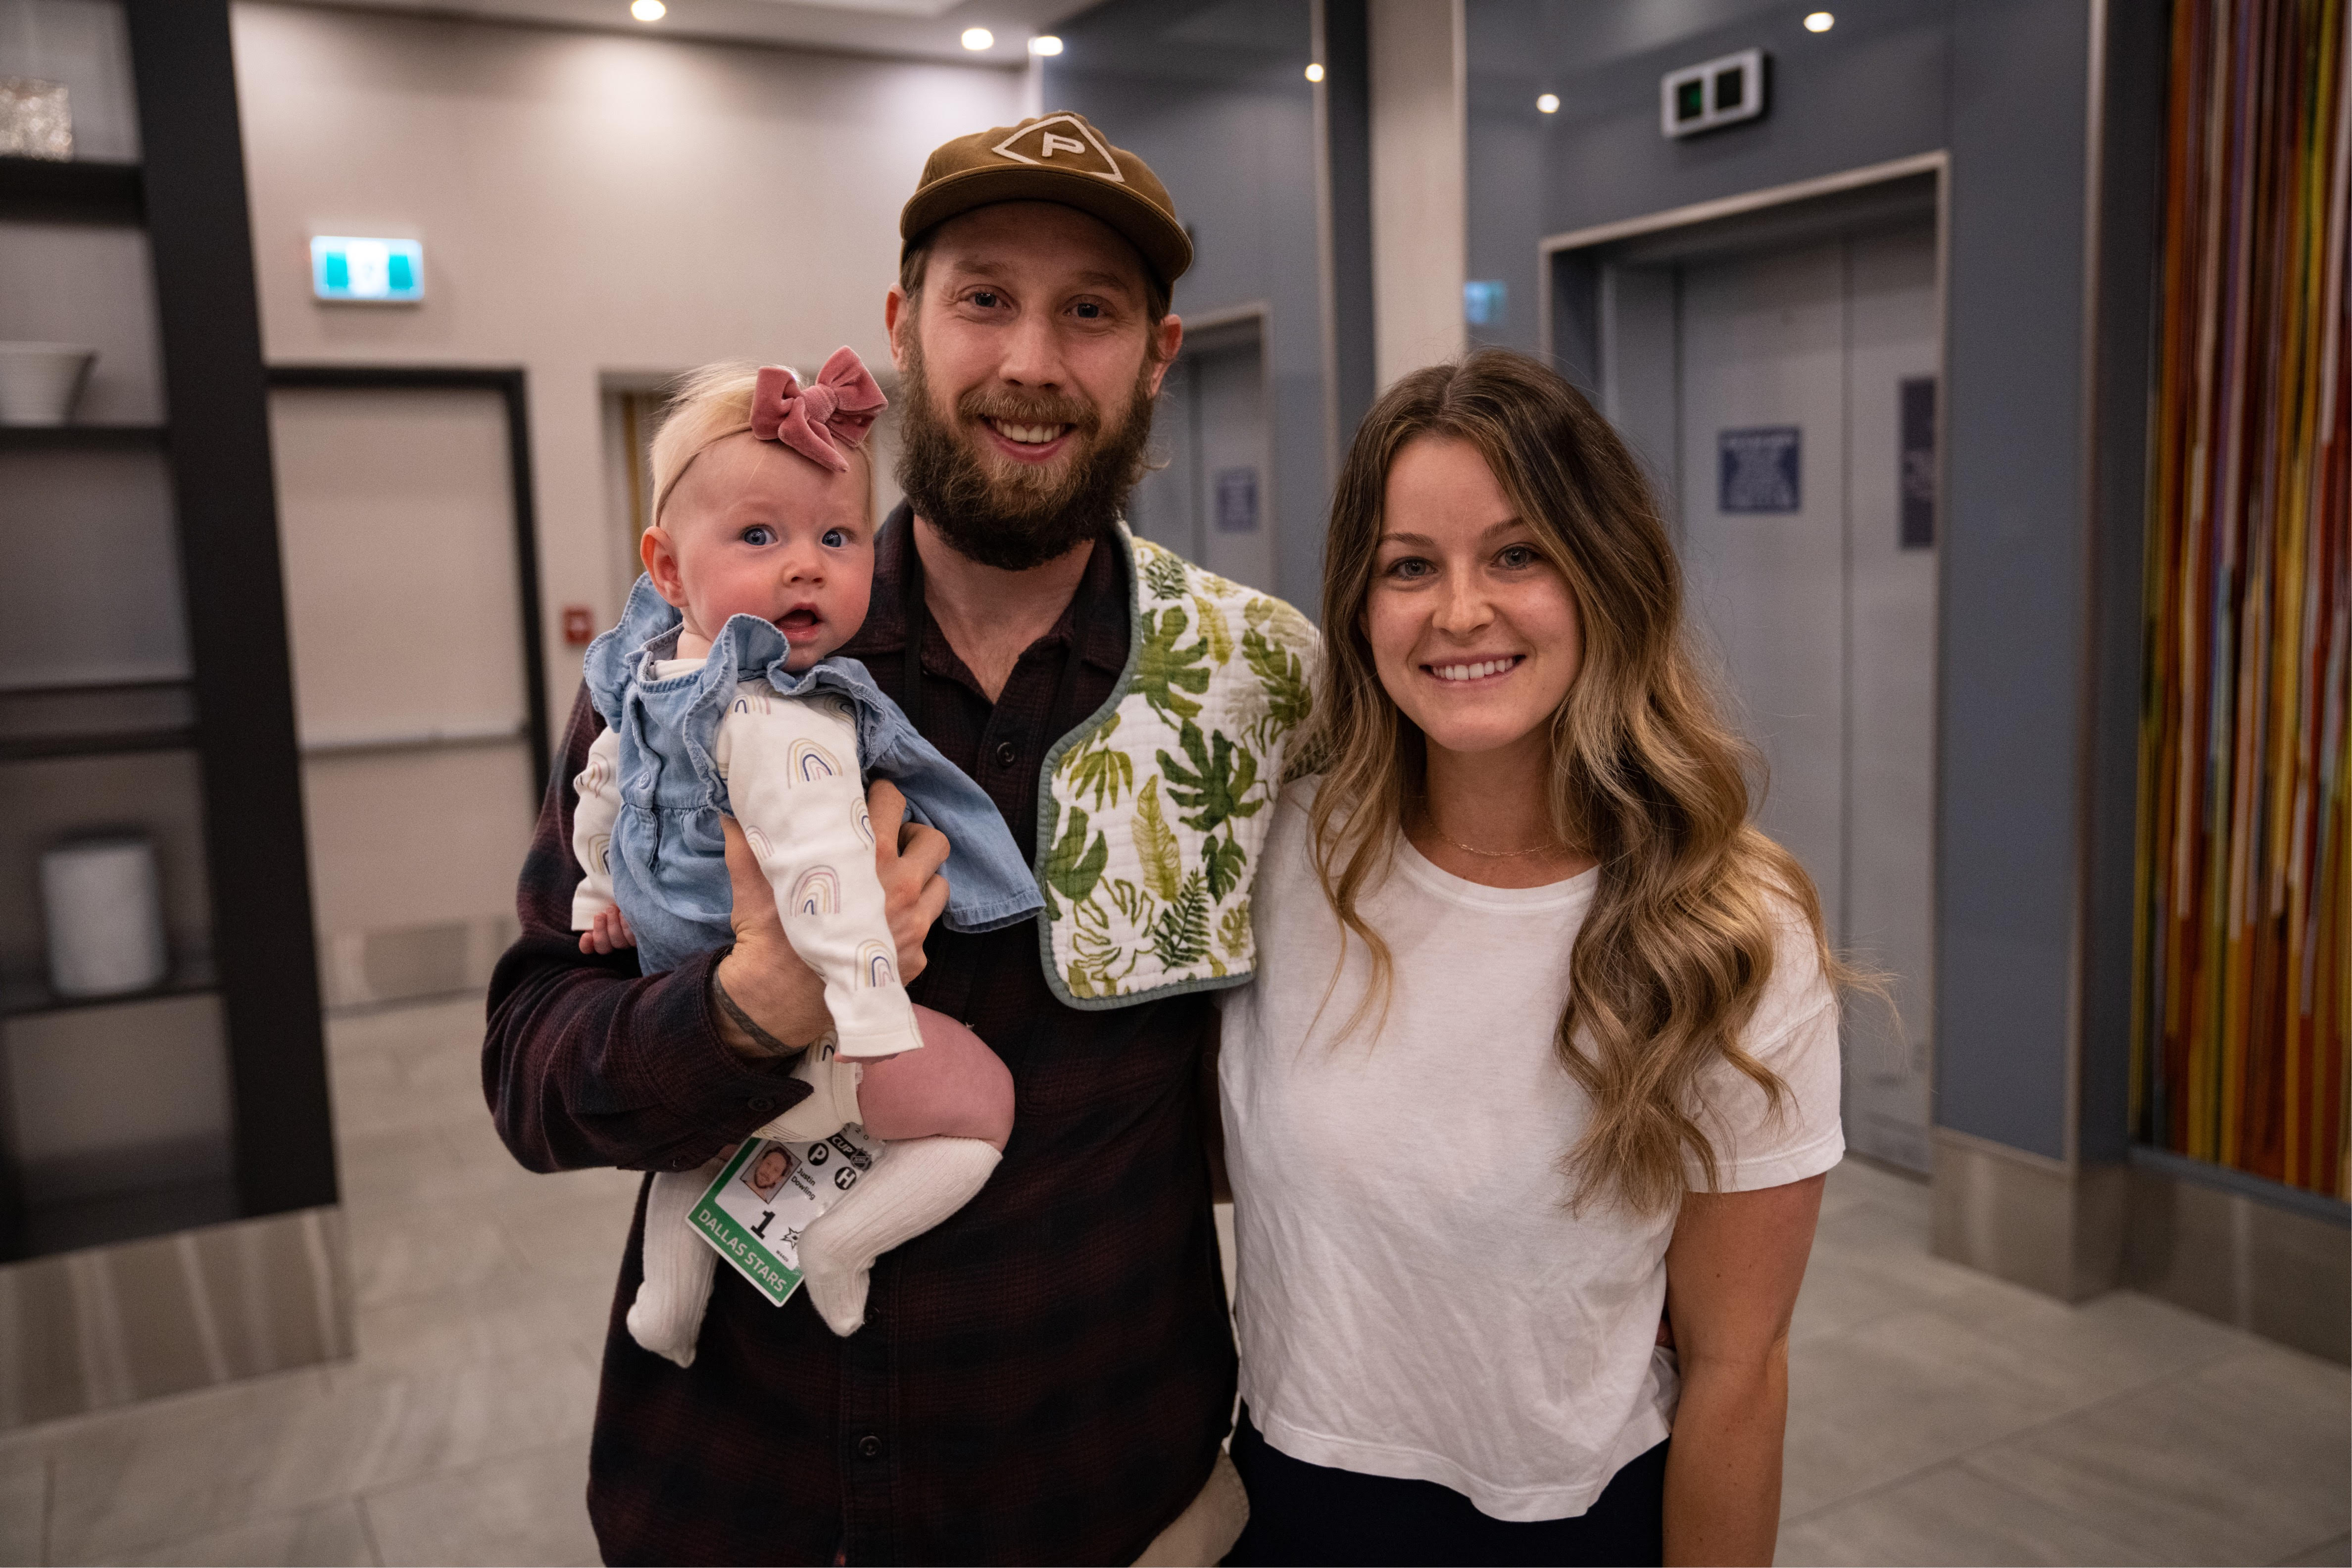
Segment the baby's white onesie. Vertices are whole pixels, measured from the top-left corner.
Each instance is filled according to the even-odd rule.
[[[730,805],[773,892],[793,950],[821,977],[835,1030],[806,1052],[792,1076],[811,1084],[812,1094],[754,1135],[798,1142],[825,1137],[858,1120],[859,1062],[920,1047],[923,1042],[898,968],[863,786],[854,707],[840,696],[783,697],[760,679],[740,681],[717,731],[712,757],[729,792]],[[1000,1154],[981,1140],[932,1136],[893,1144],[870,1175],[823,1214],[800,1238],[799,1255],[813,1303],[838,1334],[860,1326],[873,1258],[942,1220],[983,1186]],[[715,1255],[687,1223],[689,1211],[723,1163],[724,1154],[694,1173],[656,1173],[646,1201],[643,1283],[626,1318],[633,1337],[646,1349],[689,1366],[714,1276]],[[573,848],[585,874],[573,897],[572,929],[587,930],[598,913],[615,907],[607,855],[620,809],[617,734],[608,729],[598,736],[576,781]],[[664,680],[702,668],[700,659],[656,661],[651,678]]]
[[[884,893],[875,868],[875,843],[862,782],[855,713],[848,700],[832,694],[783,698],[762,679],[740,681],[716,733],[713,756],[735,816],[772,889],[787,937],[795,952],[822,978],[841,1057],[853,1059],[891,1056],[923,1045],[897,964]],[[599,912],[614,907],[607,856],[614,824],[622,807],[617,775],[618,736],[609,729],[596,738],[581,775],[572,843],[585,876],[573,896],[572,928],[585,931]],[[701,660],[656,661],[652,679],[666,679],[701,668]]]

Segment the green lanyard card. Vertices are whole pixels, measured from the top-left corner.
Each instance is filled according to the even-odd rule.
[[[811,1223],[849,1191],[886,1152],[886,1145],[853,1125],[824,1140],[799,1142],[750,1138],[739,1148],[693,1208],[688,1222],[701,1238],[775,1305],[783,1305],[803,1280],[795,1244]]]

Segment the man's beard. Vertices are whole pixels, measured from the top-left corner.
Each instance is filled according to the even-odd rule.
[[[928,521],[951,548],[974,562],[1000,569],[1023,572],[1058,557],[1108,529],[1145,471],[1151,416],[1150,362],[1148,358],[1119,424],[1105,436],[1102,411],[1090,402],[1062,395],[1020,395],[1000,387],[975,389],[959,399],[954,424],[942,417],[933,405],[919,341],[910,337],[906,359],[898,481],[915,513]],[[1069,426],[1076,453],[1066,464],[1049,467],[985,460],[960,431],[986,418],[1014,424]]]

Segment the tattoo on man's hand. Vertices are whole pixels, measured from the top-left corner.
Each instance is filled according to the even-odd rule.
[[[747,1033],[757,1046],[768,1054],[780,1057],[796,1054],[806,1047],[789,1045],[764,1029],[726,992],[714,967],[709,985],[714,998],[731,1020]]]

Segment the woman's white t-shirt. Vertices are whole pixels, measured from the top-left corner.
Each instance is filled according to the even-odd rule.
[[[1666,1438],[1679,1388],[1672,1353],[1655,1347],[1674,1215],[1641,1216],[1608,1200],[1571,1215],[1559,1160],[1585,1127],[1589,1102],[1553,1053],[1573,941],[1598,884],[1597,870],[1539,889],[1488,889],[1442,871],[1401,839],[1390,875],[1359,899],[1360,914],[1387,940],[1395,965],[1385,1027],[1333,1042],[1370,981],[1369,956],[1352,938],[1335,984],[1341,937],[1310,860],[1309,781],[1282,796],[1253,890],[1259,978],[1225,998],[1220,1076],[1227,1153],[1236,1205],[1241,1389],[1255,1422],[1276,1449],[1303,1461],[1377,1476],[1433,1480],[1464,1493],[1489,1517],[1522,1522],[1582,1514],[1622,1465]],[[1700,1089],[1724,1191],[1769,1188],[1826,1172],[1842,1157],[1838,1011],[1805,922],[1788,910],[1768,987],[1741,1041],[1790,1090],[1777,1117],[1754,1082],[1722,1062],[1705,1073]]]

